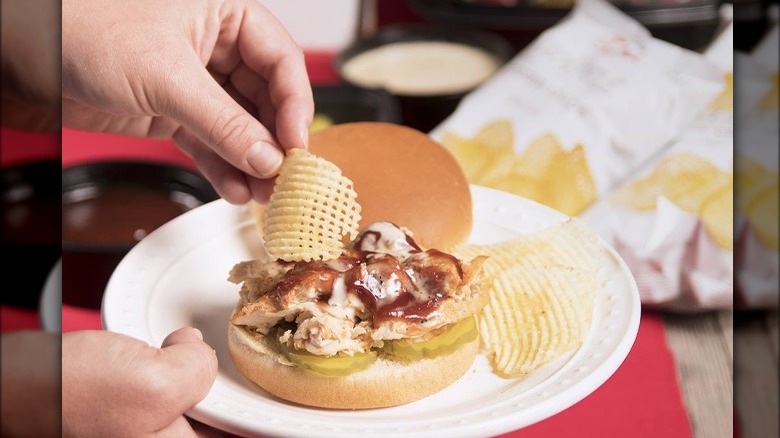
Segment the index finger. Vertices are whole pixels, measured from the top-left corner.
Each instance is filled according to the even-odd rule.
[[[277,139],[284,149],[308,147],[308,128],[313,116],[314,106],[311,88],[302,51],[282,25],[259,2],[249,1],[247,5],[247,13],[242,23],[238,38],[239,51],[244,63],[267,80],[271,102],[276,109],[275,127]]]

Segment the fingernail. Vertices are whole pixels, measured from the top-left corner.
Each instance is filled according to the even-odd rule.
[[[308,145],[309,133],[308,127],[304,126],[302,130],[301,131],[301,139],[304,149],[308,149]]]
[[[246,158],[248,163],[262,179],[274,175],[281,165],[283,158],[282,153],[272,144],[265,142],[257,142],[252,144],[247,152]]]
[[[201,341],[203,340],[203,336],[202,332],[198,329],[197,328],[193,328],[194,331],[196,335]]]

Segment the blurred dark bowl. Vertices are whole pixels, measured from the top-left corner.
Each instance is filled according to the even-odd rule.
[[[3,304],[32,309],[37,308],[42,288],[49,272],[59,258],[60,248],[60,182],[61,162],[56,160],[25,163],[0,169],[0,261],[3,271],[2,293],[0,300]]]
[[[315,113],[327,116],[335,124],[366,121],[375,121],[393,123],[401,123],[400,105],[398,99],[394,96],[381,89],[366,89],[347,84],[337,84],[333,85],[318,85],[313,87],[313,96],[315,104]]]
[[[208,181],[194,172],[172,165],[151,162],[118,161],[84,164],[62,169],[62,300],[64,304],[95,309],[100,307],[104,290],[110,275],[123,257],[144,236],[176,216],[198,206],[218,199],[218,195]]]
[[[392,43],[422,41],[441,41],[461,44],[479,48],[494,56],[502,63],[508,61],[514,52],[509,44],[501,37],[492,33],[458,26],[419,24],[404,24],[384,27],[373,37],[358,41],[344,50],[336,57],[335,64],[336,70],[341,73],[344,65],[355,56],[376,48]],[[434,95],[397,95],[401,105],[402,124],[406,125],[424,132],[430,131],[454,111],[460,101],[471,89],[458,93]]]

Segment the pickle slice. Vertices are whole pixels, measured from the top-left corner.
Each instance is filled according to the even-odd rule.
[[[280,350],[292,363],[301,368],[317,373],[328,376],[343,376],[366,369],[377,360],[377,354],[374,350],[364,353],[357,353],[351,356],[344,354],[339,354],[327,357],[315,355],[306,351],[291,349],[284,344],[278,343]]]
[[[301,367],[317,373],[329,376],[343,376],[366,369],[377,360],[377,353],[373,351],[362,353],[357,353],[352,356],[338,354],[330,357],[317,356],[306,352],[295,351],[295,352],[290,351],[287,355],[291,362]]]
[[[478,333],[476,321],[474,317],[470,317],[454,324],[442,333],[426,341],[420,342],[410,342],[406,340],[402,340],[386,341],[383,350],[389,354],[403,359],[412,360],[417,360],[425,358],[434,358],[443,355],[451,354],[463,345],[476,339]]]

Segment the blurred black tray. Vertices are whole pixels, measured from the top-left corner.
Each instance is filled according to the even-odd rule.
[[[571,11],[569,7],[548,7],[530,6],[521,0],[512,6],[508,6],[486,2],[455,0],[406,0],[411,9],[426,19],[448,23],[461,24],[495,30],[518,31],[542,31],[552,26]],[[701,49],[713,39],[719,20],[720,0],[660,1],[640,1],[632,2],[613,2],[622,10],[648,28],[655,37],[691,49]]]

